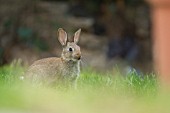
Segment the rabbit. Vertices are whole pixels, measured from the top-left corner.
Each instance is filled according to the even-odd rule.
[[[63,50],[60,58],[56,57],[46,58],[35,61],[28,69],[25,75],[25,78],[27,78],[33,82],[35,82],[39,81],[49,85],[52,84],[54,84],[58,82],[68,82],[75,83],[80,74],[80,69],[81,53],[80,48],[77,44],[79,40],[81,31],[81,29],[80,29],[76,32],[75,33],[73,37],[73,41],[69,41],[67,37],[67,33],[61,28],[59,28],[58,31],[58,39],[62,46]]]

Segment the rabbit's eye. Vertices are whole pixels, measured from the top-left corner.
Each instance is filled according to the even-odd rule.
[[[69,48],[69,51],[72,52],[74,50],[71,48]]]

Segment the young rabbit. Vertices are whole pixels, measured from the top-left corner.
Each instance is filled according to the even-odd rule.
[[[33,82],[40,81],[46,84],[55,84],[59,82],[76,82],[76,80],[78,77],[80,73],[80,66],[81,54],[80,47],[76,44],[78,43],[81,31],[81,29],[80,29],[74,34],[73,41],[68,41],[67,34],[62,28],[59,28],[58,31],[58,39],[61,44],[63,48],[63,50],[60,58],[54,57],[41,59],[36,61],[31,65],[26,73],[25,77],[32,81]]]

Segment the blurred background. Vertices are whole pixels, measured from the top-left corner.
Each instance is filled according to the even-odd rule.
[[[81,38],[79,43],[83,55],[82,64],[85,67],[90,67],[95,70],[104,72],[116,69],[118,66],[122,73],[126,73],[130,70],[134,68],[140,73],[147,73],[153,71],[152,61],[152,47],[151,32],[150,9],[149,5],[143,0],[94,0],[96,1],[88,0],[0,0],[0,66],[10,63],[16,59],[21,59],[24,65],[30,65],[34,61],[41,58],[52,57],[56,56],[59,57],[62,51],[62,48],[57,38],[57,29],[61,27],[65,29],[71,37],[80,27],[82,30]]]

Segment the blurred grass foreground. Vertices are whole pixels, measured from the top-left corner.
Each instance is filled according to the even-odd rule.
[[[120,76],[118,71],[116,76],[109,72],[104,74],[95,72],[90,69],[85,69],[78,80],[77,89],[62,86],[48,87],[41,85],[34,85],[26,83],[19,78],[25,72],[25,67],[21,66],[21,63],[17,61],[9,65],[6,65],[0,68],[0,113],[46,113],[114,113],[112,112],[119,113],[169,113],[170,111],[169,104],[170,106],[170,93],[164,93],[160,91],[159,83],[155,75],[153,74],[142,76],[143,75],[138,75],[135,71],[130,73],[126,76]]]

